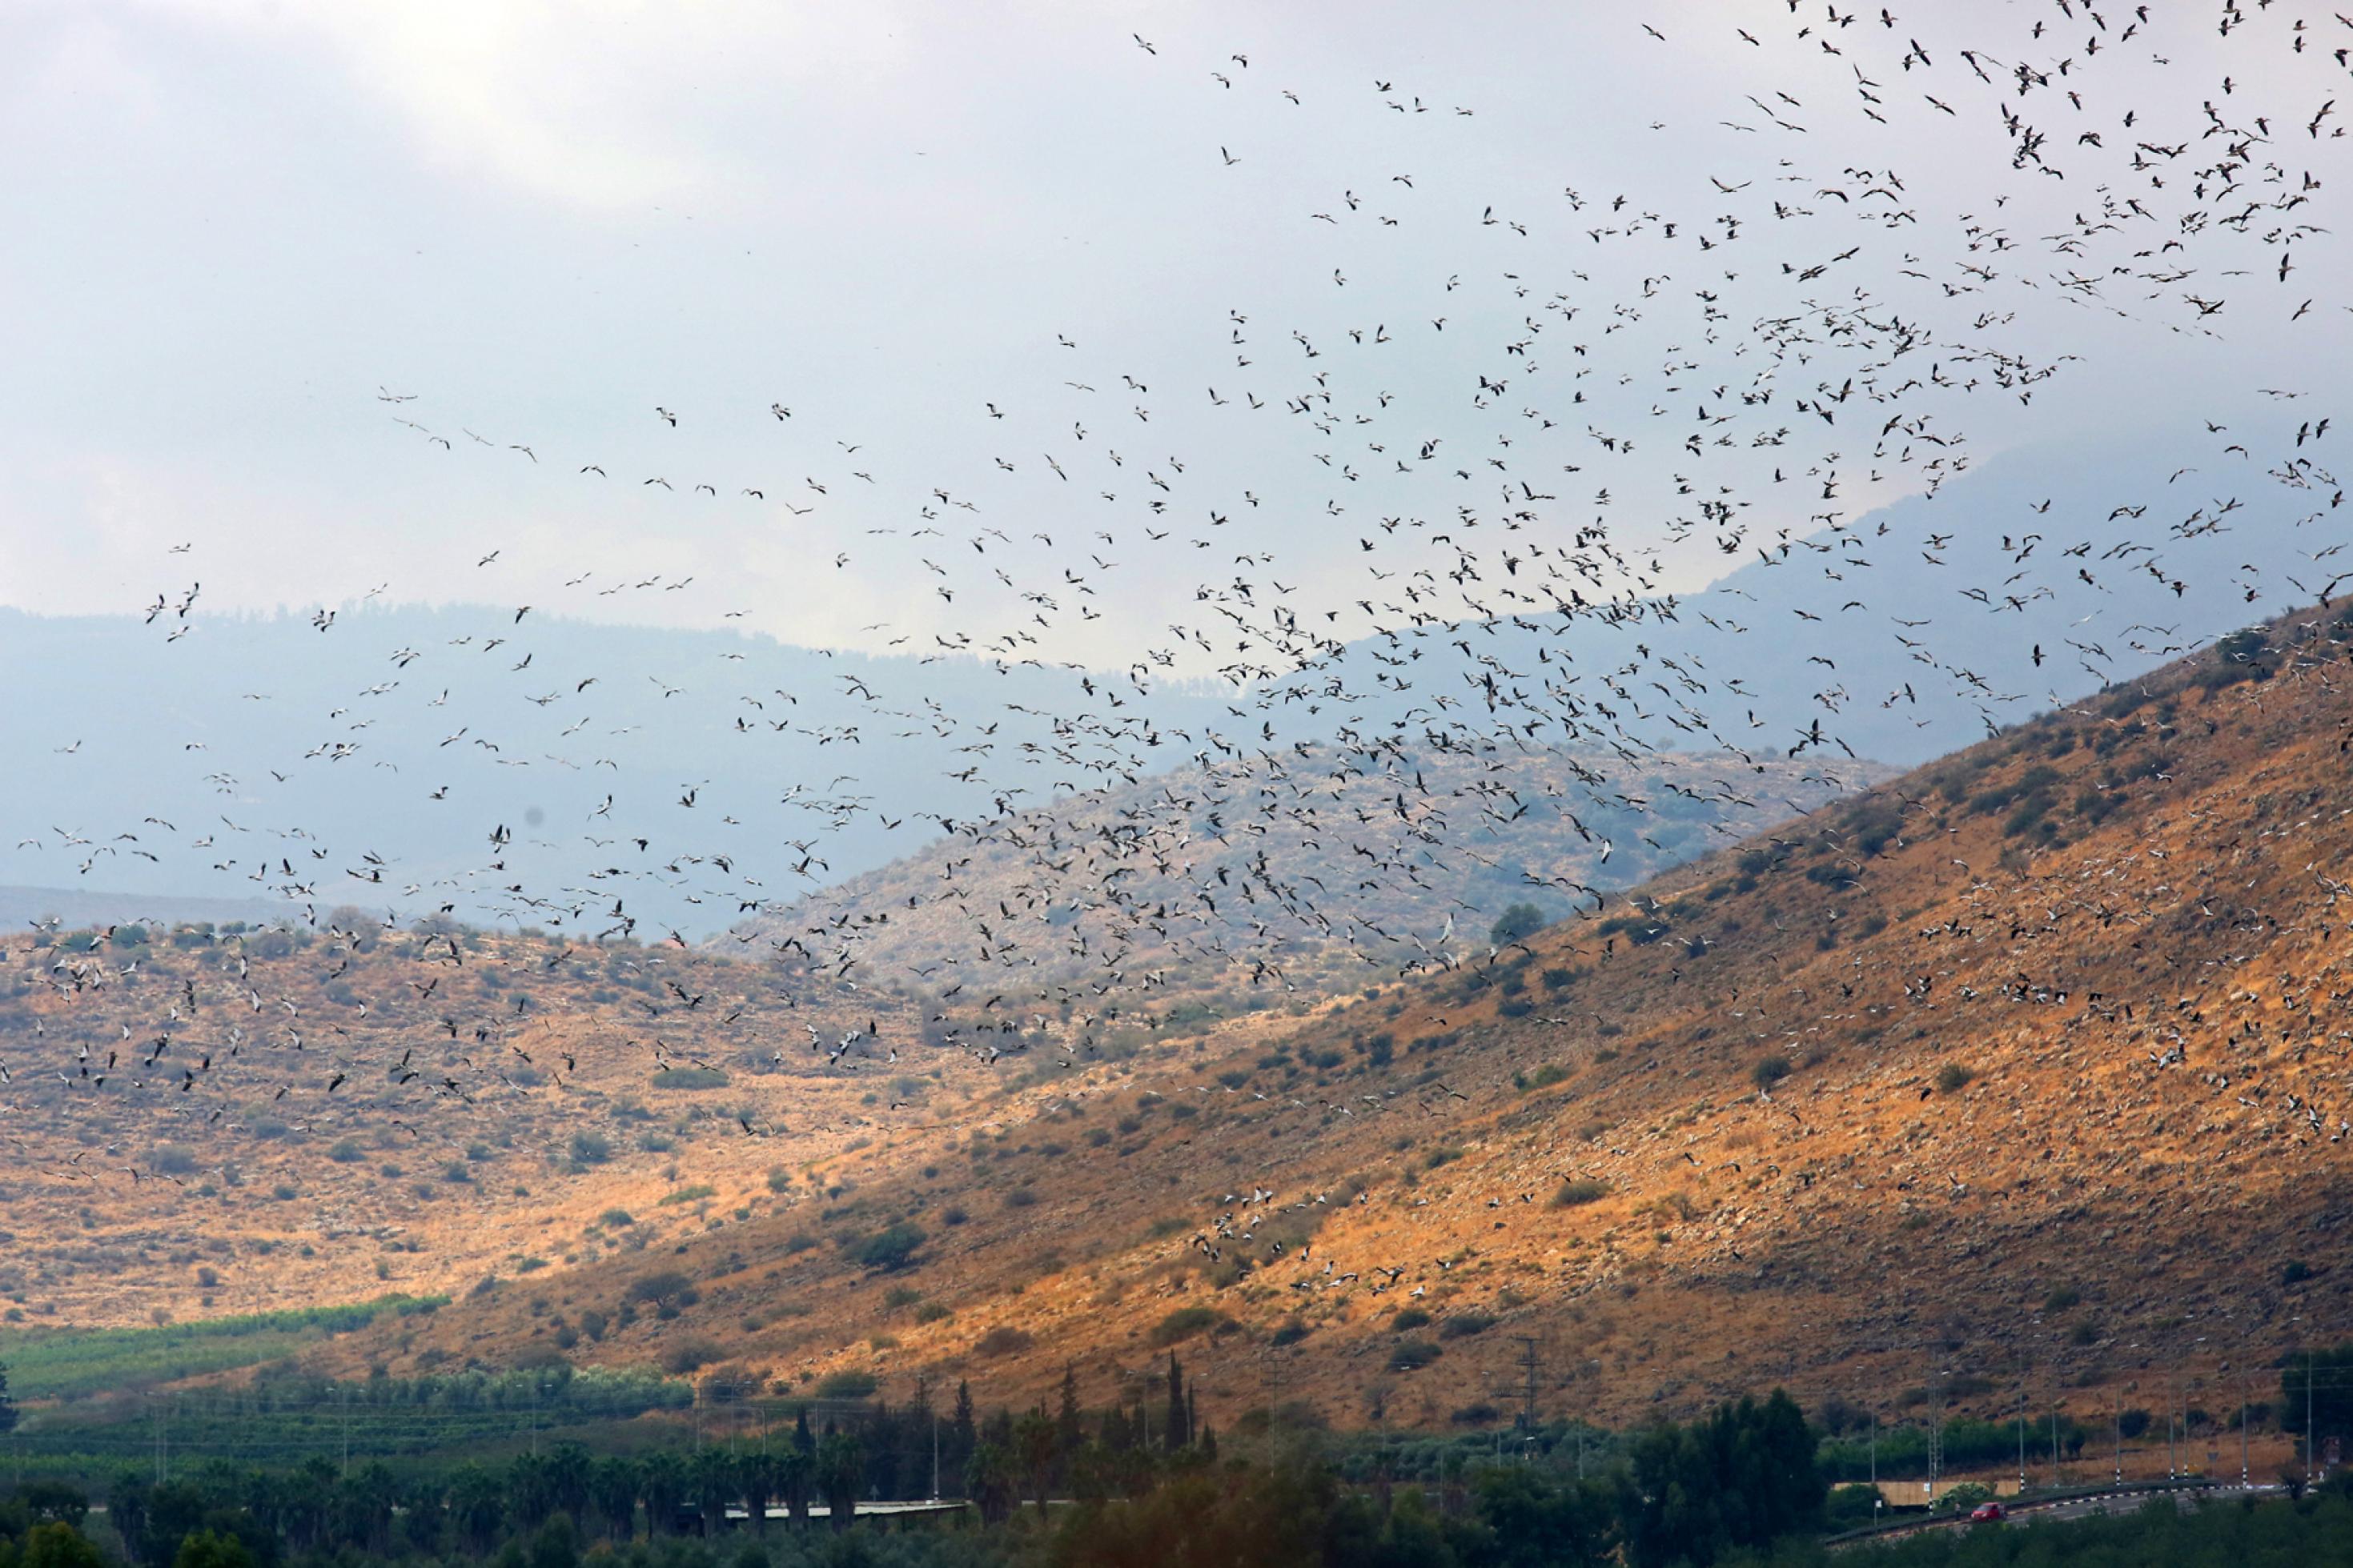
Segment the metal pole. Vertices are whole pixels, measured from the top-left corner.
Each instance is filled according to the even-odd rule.
[[[2177,1432],[2176,1419],[2178,1394],[2172,1376],[2168,1373],[2168,1479],[2178,1479],[2176,1445]]]
[[[2249,1439],[2247,1427],[2248,1409],[2248,1389],[2242,1373],[2242,1392],[2241,1426],[2242,1442],[2242,1484],[2244,1489],[2249,1483],[2250,1476],[2248,1448]]]
[[[2121,1483],[2121,1388],[2112,1389],[2115,1445],[2115,1480]]]
[[[2026,1489],[2024,1395],[2025,1391],[2022,1381],[2018,1393],[2018,1491],[2022,1496]]]

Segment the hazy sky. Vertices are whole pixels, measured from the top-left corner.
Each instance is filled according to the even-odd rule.
[[[937,486],[1008,537],[988,561],[1025,585],[1100,526],[1099,622],[1064,629],[1062,649],[1114,664],[1244,548],[1276,552],[1275,574],[1342,604],[1357,594],[1363,519],[1421,504],[1369,460],[1343,486],[1303,421],[1237,401],[1296,394],[1311,377],[1294,327],[1341,366],[1348,327],[1391,334],[1386,360],[1346,360],[1351,383],[1441,429],[1525,311],[1581,278],[1588,323],[1651,289],[1688,302],[1723,257],[1677,261],[1590,240],[1614,195],[1689,225],[1814,195],[1842,172],[1898,170],[1918,224],[1872,230],[1840,289],[1912,290],[1958,331],[1989,302],[1952,292],[1966,213],[2037,243],[2104,201],[2096,167],[2063,181],[2013,172],[2000,89],[1976,82],[1955,58],[2049,19],[2048,70],[2092,29],[2055,5],[1946,0],[1801,38],[1783,0],[1648,5],[835,5],[22,0],[0,12],[0,139],[14,201],[0,270],[11,369],[0,395],[0,601],[45,611],[134,610],[201,580],[206,608],[461,599],[620,618],[718,626],[727,612],[788,640],[880,647],[1021,607],[934,595],[911,531]],[[2059,393],[1969,404],[1978,450],[2254,407],[2287,364],[2316,390],[2347,361],[2339,265],[2314,238],[2295,283],[2207,276],[2167,289],[2111,282],[2094,304],[2044,244],[2004,258],[2005,309],[2046,358],[2081,353]],[[2114,157],[2137,134],[2179,137],[2221,69],[2309,114],[2336,38],[2292,57],[2284,10],[2231,67],[2202,5],[2166,7],[2080,76]],[[1156,565],[1137,536],[1149,471],[1174,486],[1168,517],[1232,519],[1219,548]],[[1852,466],[1839,497],[1850,514],[1916,481]],[[1592,381],[1595,420],[1646,415],[1653,390]],[[2341,161],[2341,145],[2281,124],[2282,159]],[[1721,563],[1702,547],[1663,562],[1668,583],[1704,582]],[[1741,251],[1742,289],[1771,289],[1783,249]],[[1646,353],[1684,347],[1663,318],[1627,326]],[[2146,87],[2138,132],[2114,130],[2120,101]],[[2202,287],[2231,307],[2199,319],[2178,298]],[[1915,37],[1936,67],[1889,68]]]

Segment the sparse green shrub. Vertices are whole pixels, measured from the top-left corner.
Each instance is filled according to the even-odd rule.
[[[1535,905],[1525,902],[1515,902],[1505,909],[1490,928],[1489,938],[1491,944],[1499,948],[1522,941],[1542,930],[1548,923],[1542,910]]]
[[[1029,1350],[1035,1342],[1035,1335],[1016,1326],[1002,1324],[988,1329],[975,1344],[975,1352],[986,1356],[996,1356],[1017,1353]]]
[[[1155,1348],[1166,1348],[1203,1332],[1218,1332],[1233,1321],[1222,1312],[1206,1306],[1191,1306],[1175,1310],[1165,1316],[1151,1331],[1150,1342]]]
[[[844,1369],[820,1377],[814,1387],[818,1397],[833,1399],[860,1399],[871,1396],[879,1385],[877,1378],[872,1373],[857,1369]]]
[[[855,1259],[869,1269],[890,1271],[909,1266],[927,1237],[921,1227],[902,1220],[866,1238],[854,1251]]]

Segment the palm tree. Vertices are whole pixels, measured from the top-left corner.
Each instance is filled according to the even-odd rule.
[[[553,1460],[532,1452],[512,1458],[507,1466],[506,1485],[511,1507],[519,1528],[525,1532],[535,1531],[557,1508],[558,1479]]]
[[[734,1489],[736,1479],[734,1458],[721,1448],[707,1448],[698,1451],[688,1463],[689,1492],[701,1515],[705,1534],[713,1533],[726,1526],[725,1507]]]
[[[1050,1486],[1059,1447],[1059,1432],[1054,1422],[1040,1406],[1024,1413],[1015,1426],[1016,1450],[1023,1477],[1038,1505],[1041,1518],[1047,1513]]]
[[[643,1483],[641,1468],[631,1457],[615,1454],[598,1458],[587,1467],[586,1491],[596,1510],[605,1520],[608,1535],[617,1542],[627,1542],[634,1538],[636,1511]]]
[[[755,1533],[765,1535],[776,1467],[774,1458],[764,1450],[748,1448],[734,1458],[735,1487],[742,1495],[751,1527]]]
[[[796,1443],[786,1443],[772,1458],[776,1492],[784,1501],[789,1519],[797,1524],[807,1521],[815,1476],[815,1460],[812,1452]]]
[[[829,1522],[836,1531],[847,1531],[852,1522],[864,1473],[864,1460],[861,1445],[853,1434],[831,1432],[820,1442],[817,1458],[818,1479],[829,1510]]]
[[[984,1523],[999,1524],[1010,1516],[1017,1497],[1010,1453],[995,1442],[983,1440],[976,1444],[966,1463],[965,1474],[965,1494],[978,1506]]]
[[[449,1506],[452,1518],[470,1552],[478,1557],[489,1553],[506,1512],[505,1488],[499,1477],[479,1463],[469,1461],[452,1471],[449,1487]]]
[[[641,1486],[647,1511],[649,1535],[675,1531],[681,1501],[688,1491],[684,1460],[677,1451],[661,1447],[648,1454],[641,1462]]]

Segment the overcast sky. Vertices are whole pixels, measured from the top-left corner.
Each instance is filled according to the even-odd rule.
[[[200,580],[208,610],[389,600],[476,601],[621,619],[754,626],[792,641],[879,648],[1020,608],[925,592],[924,547],[905,540],[936,486],[1011,536],[1113,531],[1094,586],[1105,620],[1063,629],[1061,651],[1117,664],[1142,628],[1186,613],[1196,575],[1230,574],[1226,549],[1155,567],[1136,535],[1150,468],[1192,527],[1214,510],[1312,595],[1353,599],[1364,519],[1421,504],[1367,462],[1343,519],[1304,423],[1237,402],[1304,385],[1296,327],[1339,367],[1347,328],[1392,333],[1390,358],[1345,362],[1356,391],[1389,391],[1439,430],[1517,318],[1581,273],[1589,322],[1651,286],[1688,301],[1721,258],[1687,255],[1670,281],[1647,253],[1588,239],[1613,195],[1692,225],[1858,171],[1899,170],[1919,224],[1876,232],[1841,285],[1948,303],[1955,331],[1988,303],[1948,293],[1967,213],[2037,237],[2098,206],[2097,168],[2059,181],[2012,172],[2000,89],[1975,82],[1954,56],[2050,19],[2049,69],[2091,29],[2054,6],[1947,1],[1799,39],[1782,0],[1644,5],[507,4],[493,0],[23,1],[0,11],[0,140],[13,200],[0,265],[9,366],[0,401],[0,601],[47,612],[134,611]],[[2324,391],[2347,360],[2340,265],[2316,237],[2293,284],[2253,276],[2071,294],[2047,248],[2005,277],[2040,353],[2083,356],[2039,402],[1973,401],[1977,454],[2266,407],[2257,386]],[[2221,66],[2209,6],[2172,6],[2081,76],[2103,126],[2140,89],[2142,132],[2176,135],[2222,69],[2307,115],[2336,38],[2291,58],[2284,11],[2253,65]],[[1594,377],[1596,420],[1647,414],[1655,390]],[[1850,513],[1918,483],[1852,466],[1839,498]],[[1704,546],[1664,554],[1669,584],[1705,582],[1721,559]],[[2283,158],[2342,162],[2337,144],[2282,124]],[[989,561],[1025,584],[1050,558],[1009,544]],[[1745,289],[1771,289],[1780,250],[1744,251]],[[1647,352],[1680,348],[1681,319],[1630,328]],[[2231,306],[2200,319],[2178,297],[2202,288]],[[1888,68],[1915,36],[1936,68]],[[1102,448],[1123,450],[1113,521]],[[1761,522],[1808,526],[1799,503]]]

